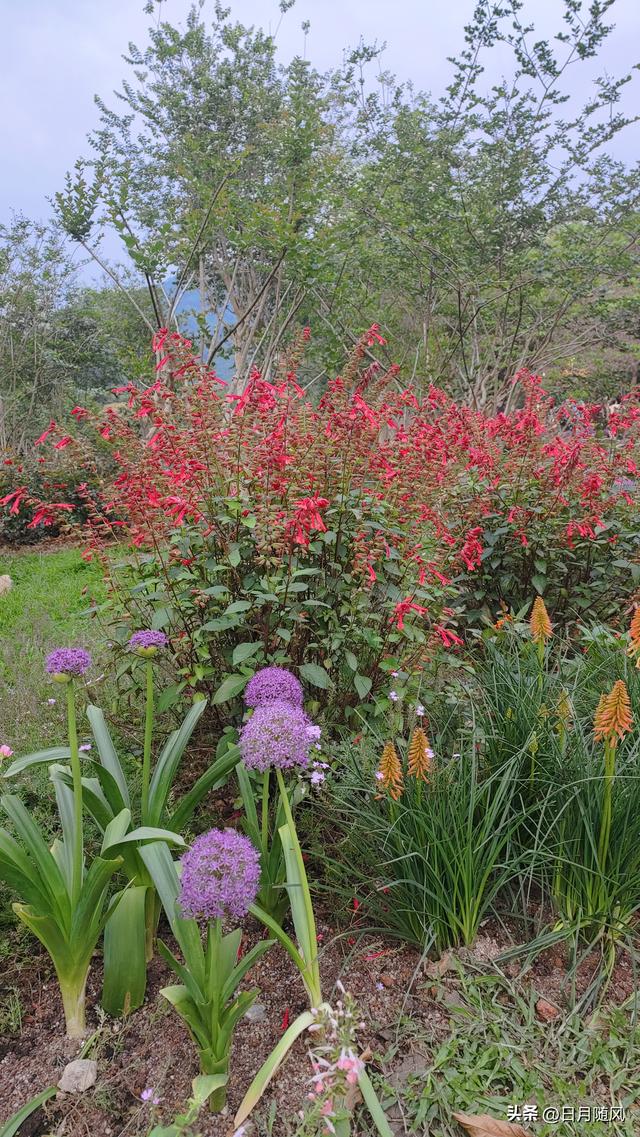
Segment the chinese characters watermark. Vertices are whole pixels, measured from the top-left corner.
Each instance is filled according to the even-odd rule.
[[[588,1123],[598,1121],[611,1122],[625,1122],[625,1110],[623,1106],[589,1105],[571,1106],[567,1105],[559,1106],[549,1106],[541,1109],[536,1105],[520,1104],[508,1106],[508,1120],[514,1122],[528,1122],[541,1121],[553,1124],[567,1122],[584,1122]]]

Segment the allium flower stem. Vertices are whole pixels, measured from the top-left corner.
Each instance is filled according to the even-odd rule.
[[[143,752],[142,786],[141,795],[141,819],[144,825],[148,819],[149,791],[151,772],[151,756],[154,716],[154,695],[153,664],[151,659],[146,660],[146,701],[144,747]]]
[[[79,752],[76,720],[74,684],[69,681],[67,688],[68,729],[73,785],[74,807],[74,831],[73,854],[72,889],[72,901],[75,906],[82,890],[83,872],[83,809],[82,776]]]
[[[263,773],[262,800],[261,829],[261,835],[262,849],[264,854],[268,850],[269,834],[269,807],[270,785],[270,768]]]

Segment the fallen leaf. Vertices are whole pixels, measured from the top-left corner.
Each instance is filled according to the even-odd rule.
[[[536,1014],[539,1019],[544,1022],[550,1022],[557,1018],[560,1013],[559,1008],[553,1004],[542,998],[540,998],[535,1005]]]
[[[433,979],[440,979],[450,970],[455,970],[452,960],[452,952],[445,952],[441,958],[426,965],[424,969],[426,976]]]
[[[530,1137],[523,1127],[517,1124],[498,1120],[488,1115],[471,1115],[464,1113],[454,1113],[453,1117],[462,1127],[466,1129],[470,1137]]]

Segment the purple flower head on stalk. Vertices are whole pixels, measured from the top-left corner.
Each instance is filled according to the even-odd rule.
[[[232,916],[239,920],[246,915],[258,892],[260,876],[260,855],[248,837],[228,828],[224,830],[212,830],[196,838],[192,846],[181,858],[181,890],[178,904],[186,917],[210,919]]]
[[[274,702],[284,702],[298,708],[302,707],[303,701],[303,689],[297,678],[290,672],[283,668],[274,666],[261,669],[255,674],[248,683],[244,692],[244,700],[247,706],[255,708]]]
[[[257,707],[250,719],[243,727],[240,733],[239,745],[242,758],[247,767],[263,772],[272,767],[286,769],[298,766],[306,768],[312,743],[309,734],[310,721],[302,709],[284,701],[273,701]]]
[[[56,682],[68,682],[74,678],[83,676],[91,665],[92,661],[90,654],[83,649],[75,648],[58,648],[48,655],[46,661],[46,670]]]
[[[165,647],[168,642],[167,636],[162,631],[154,630],[141,630],[133,634],[129,641],[129,645],[130,649],[139,655],[147,658],[156,654],[159,649]]]

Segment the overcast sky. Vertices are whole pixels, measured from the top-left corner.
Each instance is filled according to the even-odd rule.
[[[0,0],[4,48],[0,80],[0,153],[3,157],[0,184],[0,221],[6,221],[12,208],[33,217],[45,217],[49,211],[46,199],[62,186],[64,175],[78,156],[87,152],[86,135],[99,121],[93,97],[96,92],[112,103],[112,92],[129,70],[122,57],[130,40],[144,46],[149,18],[143,11],[143,0]],[[307,55],[321,70],[340,63],[343,48],[356,45],[361,35],[368,41],[388,42],[383,65],[422,89],[441,94],[451,73],[446,57],[459,51],[463,38],[463,27],[474,7],[474,0],[300,0],[279,25],[278,42],[283,58],[303,51],[303,36],[300,26],[304,19],[311,23]],[[614,75],[631,68],[640,49],[640,3],[636,0],[616,0],[611,18],[617,28],[604,47],[599,67]],[[280,20],[277,0],[227,0],[236,19],[275,30]],[[546,33],[558,24],[564,9],[563,0],[526,0],[525,7]],[[638,157],[640,131],[636,125],[616,145],[614,152],[632,162]],[[165,0],[161,7],[165,19],[179,23],[189,7],[189,0]],[[628,89],[626,109],[640,108],[640,74],[636,73],[633,93]],[[585,97],[589,90],[586,67],[581,78],[575,75],[574,84]]]

